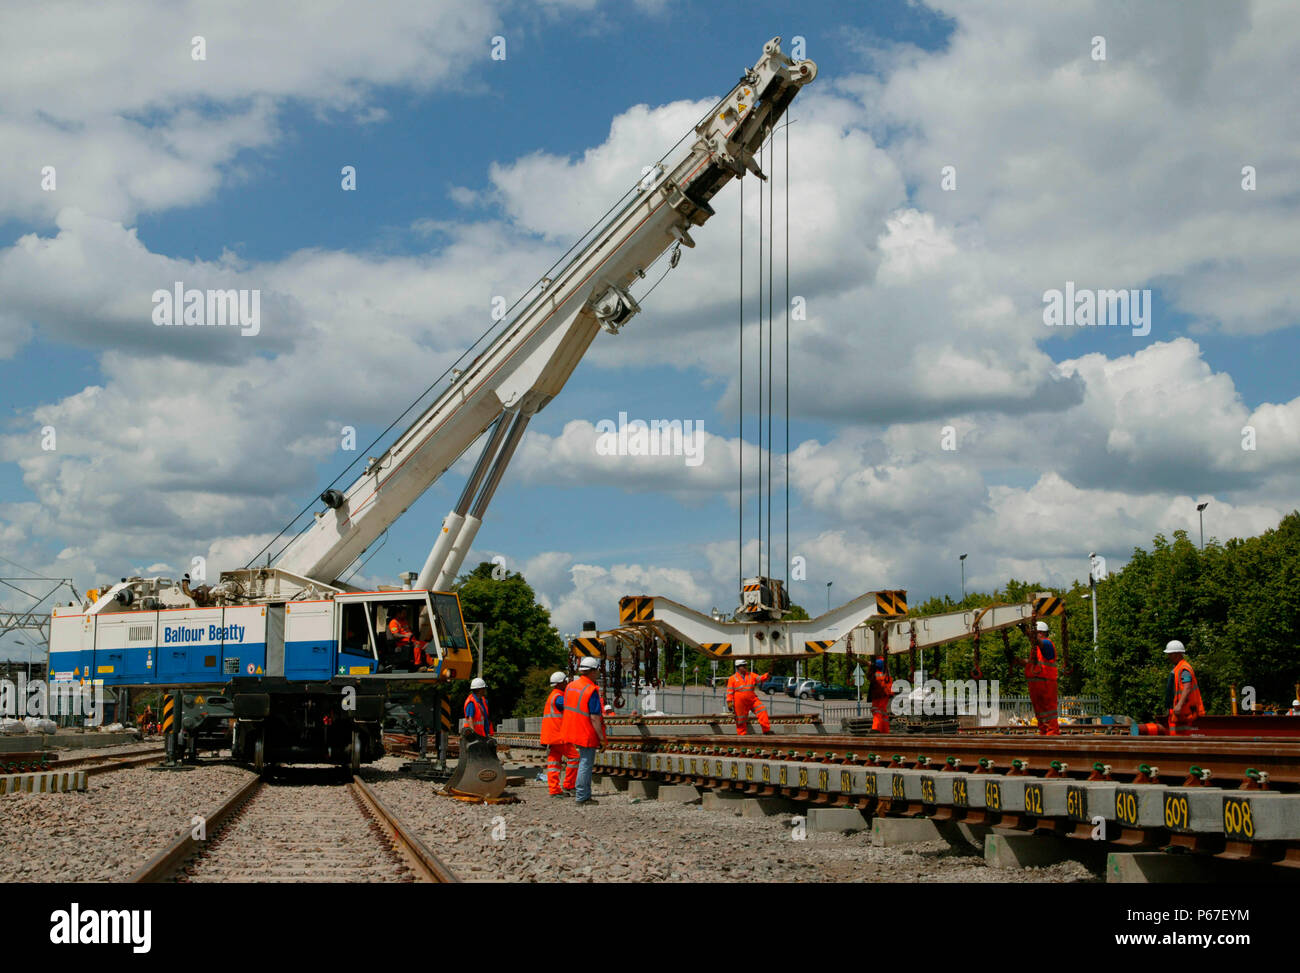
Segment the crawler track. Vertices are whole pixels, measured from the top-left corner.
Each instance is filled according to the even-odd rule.
[[[178,836],[133,877],[133,882],[456,882],[460,880],[379,799],[361,779],[355,776],[346,785],[324,782],[318,776],[279,783],[252,778],[205,818],[205,834],[197,840],[190,831]]]

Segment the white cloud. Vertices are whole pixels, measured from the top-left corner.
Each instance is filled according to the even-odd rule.
[[[251,0],[177,5],[160,0],[126,0],[112,5],[70,9],[38,2],[9,3],[0,10],[0,35],[9,40],[0,68],[0,171],[29,176],[0,180],[0,215],[37,222],[71,206],[110,220],[131,220],[136,213],[194,204],[209,198],[226,176],[225,170],[240,149],[265,148],[276,138],[276,106],[293,99],[327,112],[348,112],[363,125],[379,118],[367,101],[379,86],[400,85],[419,90],[471,87],[474,60],[486,61],[499,15],[494,4],[376,2],[366,6],[324,5],[303,0],[269,5]],[[52,193],[41,190],[40,170],[55,165],[59,188]],[[193,60],[191,39],[199,35],[206,41],[206,60]]]
[[[1294,231],[1300,197],[1289,89],[1270,80],[1294,74],[1297,12],[1283,4],[1116,7],[1100,4],[1032,7],[986,2],[952,7],[956,31],[943,52],[891,49],[874,62],[881,74],[819,79],[794,105],[791,193],[792,293],[806,298],[809,316],[792,327],[793,412],[831,430],[798,445],[791,462],[798,507],[791,551],[809,558],[809,580],[794,593],[818,608],[828,579],[838,600],[875,587],[953,590],[959,551],[970,551],[968,585],[988,588],[1012,574],[1063,582],[1082,575],[1089,549],[1115,560],[1156,532],[1194,527],[1194,502],[1213,496],[1212,536],[1258,532],[1291,507],[1300,446],[1300,400],[1247,407],[1231,374],[1213,369],[1193,339],[1171,337],[1159,317],[1145,342],[1120,334],[1101,351],[1057,361],[1042,348],[1041,293],[1050,286],[1153,287],[1204,326],[1242,335],[1295,324]],[[130,6],[136,41],[105,43],[99,12],[86,12],[57,37],[55,8],[0,13],[0,31],[32,41],[0,69],[0,164],[37,173],[51,147],[76,160],[52,195],[15,180],[0,181],[0,215],[55,221],[0,254],[0,355],[14,354],[31,335],[102,350],[102,382],[18,415],[0,445],[37,500],[0,507],[0,541],[48,570],[101,580],[130,564],[183,564],[204,551],[211,571],[240,564],[268,539],[262,532],[316,489],[310,470],[338,449],[339,426],[390,419],[393,389],[421,389],[486,325],[492,296],[515,296],[620,193],[709,106],[704,91],[665,106],[633,105],[613,119],[607,139],[571,159],[527,150],[450,193],[482,223],[415,222],[437,250],[409,258],[308,250],[273,261],[190,261],[148,251],[131,228],[136,213],[200,202],[224,182],[235,154],[275,143],[277,108],[288,98],[366,121],[373,86],[469,85],[464,58],[479,56],[495,23],[491,10],[442,5],[361,17],[339,10],[272,13],[265,37],[247,38],[209,7]],[[717,215],[625,334],[597,341],[588,357],[598,365],[694,369],[734,419],[737,368],[735,279],[741,186],[716,198]],[[621,594],[658,593],[701,608],[734,606],[735,544],[727,527],[693,539],[699,566],[688,571],[543,552],[522,566],[566,629],[592,617],[607,623]],[[599,456],[590,415],[525,439],[515,463],[528,482],[662,492],[687,505],[733,490],[739,443],[710,429],[699,468],[672,458]],[[177,279],[199,286],[259,287],[279,302],[263,338],[161,333],[148,320],[150,292]],[[751,178],[742,185],[751,265],[757,255],[758,193]],[[41,73],[28,50],[66,50],[69,70]],[[592,371],[587,380],[607,383],[613,418],[625,373]],[[210,61],[198,68],[187,60],[190,35],[207,35]],[[36,433],[47,422],[60,430],[58,452],[41,452]],[[754,289],[747,294],[747,352],[757,347]],[[1108,35],[1108,62],[1087,58],[1092,35]],[[1240,191],[1244,163],[1259,166],[1259,191]],[[939,189],[940,167],[957,166],[957,192]],[[958,451],[940,449],[941,426],[957,427]],[[1240,449],[1245,425],[1255,427],[1258,449]],[[246,71],[217,71],[235,49]],[[288,36],[302,56],[276,56]]]

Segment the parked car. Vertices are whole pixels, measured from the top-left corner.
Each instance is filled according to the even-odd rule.
[[[825,683],[817,680],[806,679],[799,684],[794,695],[801,699],[814,698],[818,700],[831,699],[856,699],[856,690],[842,685]]]
[[[769,674],[760,685],[759,683],[758,689],[770,696],[778,692],[784,692],[795,681],[795,677],[782,676]]]

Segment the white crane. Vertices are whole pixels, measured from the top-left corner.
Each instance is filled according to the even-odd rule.
[[[715,214],[709,202],[728,182],[748,171],[765,179],[753,157],[801,88],[817,76],[813,61],[795,62],[781,51],[779,36],[766,43],[762,55],[731,91],[694,128],[694,139],[674,158],[649,169],[628,201],[561,270],[539,282],[525,308],[416,420],[344,490],[327,490],[321,497],[327,508],[279,554],[275,568],[330,585],[485,432],[492,430],[455,506],[447,515],[414,587],[446,590],[456,576],[480,526],[487,507],[530,419],[559,393],[600,329],[615,335],[640,309],[628,290],[669,248],[695,247],[690,231]]]

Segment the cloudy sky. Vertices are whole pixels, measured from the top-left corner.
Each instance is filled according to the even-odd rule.
[[[772,573],[797,555],[807,566],[792,595],[811,609],[879,587],[907,587],[914,600],[960,590],[957,554],[965,552],[967,587],[989,589],[1013,576],[1062,585],[1086,575],[1090,550],[1116,567],[1157,532],[1197,531],[1196,503],[1208,500],[1207,537],[1257,534],[1296,506],[1300,405],[1296,386],[1300,159],[1300,9],[1288,2],[911,2],[717,5],[671,0],[438,3],[142,3],[6,3],[0,18],[0,397],[0,573],[71,577],[80,590],[132,572],[180,573],[201,555],[210,573],[242,565],[353,460],[341,432],[351,425],[362,449],[490,324],[493,298],[512,302],[753,63],[771,35],[798,42],[821,69],[776,141],[777,273]],[[738,574],[758,571],[759,190],[751,177],[718,196],[715,216],[621,336],[600,335],[567,387],[534,421],[479,534],[470,563],[498,555],[537,586],[563,632],[590,618],[612,623],[621,594],[663,594],[704,609],[735,605]],[[464,478],[462,462],[412,506],[351,580],[383,584],[420,565]],[[261,291],[261,331],[156,327],[152,294],[174,285]],[[596,424],[619,415],[703,423],[702,459],[602,455]],[[1137,291],[1145,319],[1106,327],[1046,326],[1045,300],[1071,291]],[[789,328],[789,454],[785,451],[784,258],[787,136],[790,292],[807,312]],[[744,193],[745,424],[740,417],[740,190]],[[343,189],[342,167],[355,166],[356,190]],[[5,588],[0,606],[27,607]]]

